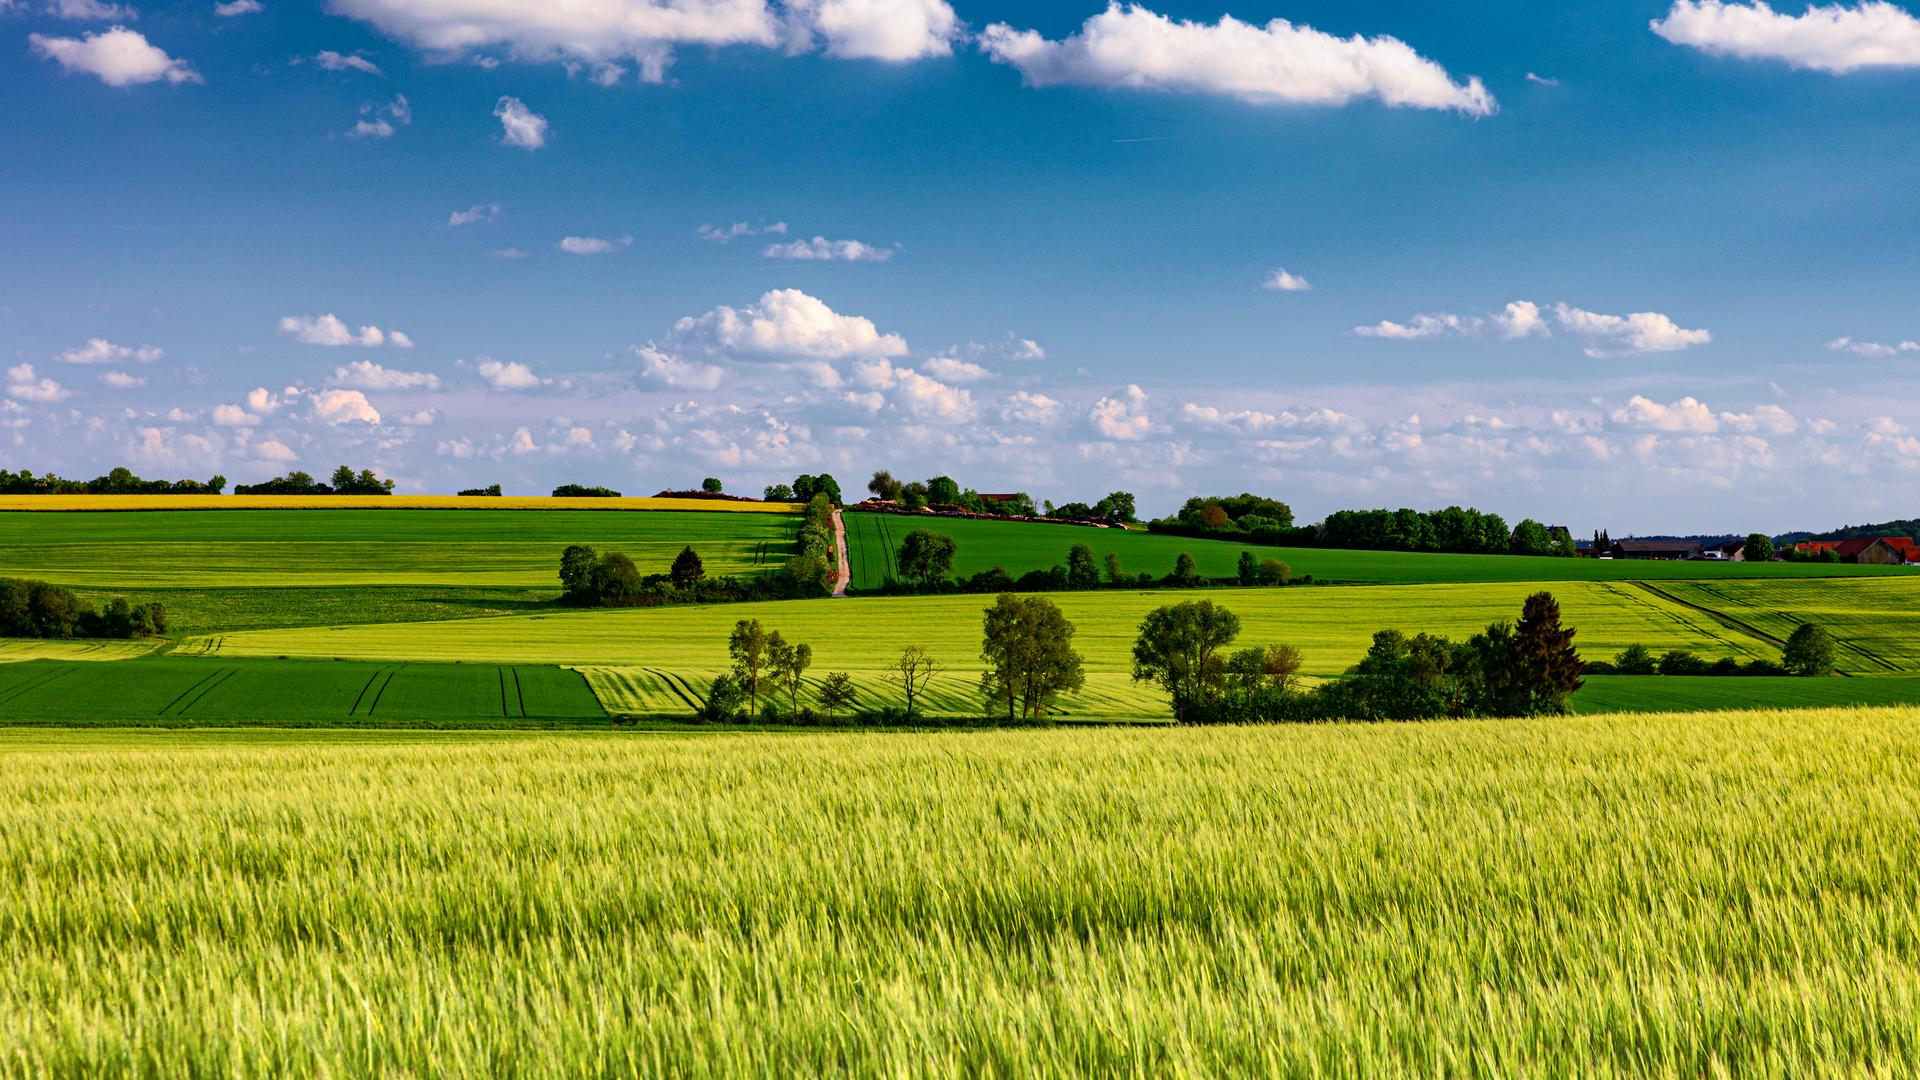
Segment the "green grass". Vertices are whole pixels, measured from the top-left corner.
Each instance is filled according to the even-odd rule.
[[[1890,709],[1230,730],[1122,730],[841,736],[358,738],[338,744],[155,734],[0,738],[0,1046],[0,1076],[893,1077],[999,1076],[1512,1077],[1903,1076],[1920,1069],[1920,903],[1910,871],[1920,858],[1920,711]]]
[[[1125,571],[1167,576],[1181,552],[1193,554],[1200,573],[1208,577],[1233,577],[1242,550],[1288,562],[1294,574],[1335,581],[1391,584],[1466,582],[1655,580],[1883,576],[1910,577],[1920,573],[1909,568],[1821,564],[1767,564],[1569,559],[1495,555],[1460,555],[1266,547],[1111,529],[965,519],[925,518],[852,512],[844,514],[854,588],[877,588],[894,572],[892,560],[907,532],[923,527],[957,539],[955,573],[964,577],[999,566],[1014,575],[1064,564],[1071,545],[1083,541],[1092,546],[1103,569],[1107,552],[1120,553]]]
[[[182,642],[177,652],[225,657],[298,656],[390,661],[467,661],[486,663],[544,663],[631,669],[632,690],[617,691],[608,708],[645,714],[674,712],[681,694],[703,694],[711,678],[729,666],[725,638],[736,620],[752,618],[814,648],[813,676],[840,669],[854,673],[868,704],[900,702],[884,680],[885,665],[909,642],[928,646],[947,673],[936,679],[931,706],[935,712],[975,713],[981,614],[990,596],[945,596],[558,612],[435,623],[354,625],[240,632]],[[1200,596],[1226,606],[1242,618],[1241,644],[1290,643],[1303,650],[1307,675],[1336,676],[1361,657],[1376,630],[1390,628],[1467,637],[1496,620],[1514,620],[1535,584],[1496,584],[1208,590],[1199,594],[1164,591],[1049,594],[1077,626],[1076,643],[1089,671],[1089,692],[1064,704],[1072,716],[1160,718],[1167,706],[1151,689],[1130,681],[1131,649],[1141,619],[1154,607]],[[1553,585],[1566,621],[1580,630],[1576,643],[1591,655],[1609,656],[1635,641],[1657,642],[1708,656],[1777,657],[1779,651],[1702,614],[1627,584],[1572,582]],[[595,682],[596,689],[619,685],[610,675]]]
[[[302,660],[208,660],[156,657],[112,664],[44,660],[0,665],[0,723],[113,724],[127,722],[205,723],[334,724],[539,719],[582,720],[606,716],[582,675],[552,666],[506,665],[383,664]]]
[[[1585,687],[1570,699],[1574,711],[1584,713],[1693,711],[1698,710],[1814,708],[1855,705],[1920,705],[1920,679],[1893,677],[1816,678],[1776,677],[1642,676],[1588,676]]]
[[[1662,583],[1659,587],[1680,600],[1706,607],[1784,641],[1803,622],[1822,625],[1840,643],[1835,663],[1840,670],[1868,675],[1920,673],[1920,583],[1883,579],[1836,582],[1722,582]]]
[[[157,588],[118,589],[80,588],[73,592],[100,607],[114,596],[161,603],[167,611],[170,637],[177,638],[253,629],[380,622],[421,622],[557,609],[558,576],[552,587],[536,588],[443,585],[417,586],[235,587],[207,589]]]
[[[323,509],[297,510],[169,511],[71,514],[0,512],[0,575],[38,578],[66,585],[118,589],[241,586],[422,585],[556,588],[560,551],[573,542],[626,552],[645,573],[664,573],[683,545],[695,546],[710,575],[764,573],[792,553],[800,518],[790,514],[512,510]]]

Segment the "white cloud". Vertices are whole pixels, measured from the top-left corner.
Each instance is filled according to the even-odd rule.
[[[100,0],[58,0],[52,7],[52,12],[65,19],[128,20],[138,19],[137,12],[131,7],[100,2]]]
[[[490,256],[507,259],[522,259],[530,257],[531,253],[512,247],[490,251]]]
[[[436,410],[428,409],[409,414],[403,413],[392,416],[392,422],[402,426],[429,426],[436,422],[441,414]]]
[[[1676,0],[1664,19],[1651,21],[1651,30],[1671,43],[1697,48],[1709,54],[1741,58],[1781,60],[1794,67],[1843,74],[1864,67],[1920,67],[1920,20],[1892,3],[1871,0],[1850,8],[1839,5],[1811,6],[1800,16],[1781,15],[1759,0],[1749,4],[1730,4],[1712,0]]]
[[[893,391],[895,403],[908,413],[919,419],[942,423],[964,422],[973,418],[974,408],[968,391],[955,388],[911,369],[896,370]]]
[[[675,324],[675,333],[713,349],[831,358],[855,356],[900,356],[908,351],[907,343],[897,334],[881,335],[872,321],[862,317],[837,314],[821,301],[798,290],[788,289],[765,292],[756,305],[737,310],[723,305],[700,317],[684,317]]]
[[[547,136],[548,124],[545,118],[533,112],[518,99],[510,96],[502,96],[497,103],[494,115],[501,120],[503,127],[502,141],[505,145],[523,148],[529,151],[537,150],[544,145]]]
[[[1920,350],[1920,344],[1912,341],[1902,341],[1896,346],[1870,342],[1857,342],[1850,338],[1844,336],[1826,344],[1826,349],[1839,351],[1843,350],[1870,357],[1883,357],[1895,355],[1899,352]]]
[[[476,367],[477,373],[496,390],[514,390],[531,388],[540,385],[540,381],[527,366],[516,362],[502,362],[481,356]]]
[[[380,391],[398,391],[424,389],[438,390],[442,381],[435,375],[425,372],[410,372],[387,369],[380,365],[369,361],[356,361],[344,367],[336,368],[329,382],[333,385]]]
[[[969,383],[993,377],[993,373],[978,364],[949,357],[934,357],[921,364],[922,369],[936,378],[952,383]]]
[[[404,95],[397,94],[393,102],[385,106],[363,105],[360,111],[363,117],[354,128],[345,133],[350,137],[388,138],[394,134],[396,129],[390,120],[403,125],[410,124],[412,117],[410,105]]]
[[[671,355],[650,344],[645,346],[633,346],[632,351],[641,363],[639,378],[646,383],[667,388],[711,391],[719,386],[723,373],[721,368]]]
[[[961,23],[946,0],[788,0],[787,11],[801,22],[792,47],[804,48],[810,40],[809,30],[826,38],[828,55],[843,58],[864,58],[900,62],[928,57],[952,55],[951,42],[962,34]]]
[[[1445,337],[1484,338],[1511,340],[1532,336],[1550,336],[1550,332],[1540,314],[1538,306],[1528,301],[1517,301],[1508,304],[1502,312],[1486,318],[1460,316],[1448,313],[1420,314],[1403,324],[1383,320],[1374,326],[1356,327],[1352,332],[1355,336],[1403,340],[1431,340]]]
[[[1712,433],[1719,430],[1720,421],[1707,406],[1689,396],[1669,405],[1662,405],[1636,394],[1629,401],[1625,408],[1613,411],[1609,416],[1614,423],[1662,431],[1702,433]]]
[[[1286,291],[1308,291],[1313,288],[1306,278],[1291,274],[1282,268],[1274,270],[1261,284],[1261,288],[1269,290]]]
[[[147,384],[148,379],[120,372],[107,372],[97,377],[98,381],[112,389],[137,389],[143,387]]]
[[[725,244],[736,238],[764,233],[785,235],[789,229],[786,222],[777,222],[757,230],[745,222],[738,222],[729,227],[717,228],[710,225],[703,225],[696,230],[696,235],[702,239],[718,243]]]
[[[589,255],[613,252],[622,246],[629,246],[632,242],[631,236],[621,238],[615,241],[591,237],[567,236],[556,245],[559,249],[575,255]]]
[[[230,0],[232,2],[216,3],[214,7],[216,15],[223,17],[235,17],[241,15],[260,12],[265,10],[264,5],[257,0]]]
[[[28,36],[33,50],[43,56],[57,61],[66,71],[96,75],[109,86],[126,87],[164,80],[172,84],[204,81],[186,61],[171,58],[162,50],[150,44],[144,36],[123,26],[116,26],[102,33],[86,35],[84,39],[49,37],[35,33]]]
[[[1798,426],[1796,420],[1785,410],[1775,405],[1762,405],[1755,408],[1751,414],[1720,413],[1719,418],[1724,425],[1741,432],[1761,432],[1773,435],[1791,434]]]
[[[294,336],[302,343],[325,346],[348,346],[377,347],[388,343],[401,348],[411,348],[413,343],[405,334],[399,332],[385,333],[375,326],[361,326],[357,334],[334,315],[327,314],[320,316],[290,316],[282,318],[277,325],[277,333]]]
[[[377,424],[381,422],[381,416],[371,405],[362,392],[356,390],[326,389],[310,395],[314,416],[332,426],[355,421]]]
[[[80,364],[99,364],[116,363],[131,359],[137,360],[141,363],[154,363],[165,356],[164,350],[150,345],[143,345],[137,348],[115,345],[103,339],[93,338],[81,346],[70,348],[54,355],[54,359],[62,362]]]
[[[261,422],[260,416],[247,413],[238,406],[221,404],[213,410],[212,419],[216,425],[241,427],[256,426]]]
[[[259,460],[281,462],[292,462],[298,460],[298,455],[282,442],[274,440],[267,440],[251,444],[249,448],[249,456]]]
[[[449,226],[461,226],[480,221],[492,221],[497,218],[501,210],[501,205],[497,202],[484,205],[475,203],[468,211],[457,211],[451,214],[448,222]]]
[[[1527,81],[1546,86],[1556,86],[1560,85],[1559,79],[1544,77],[1530,71],[1526,75]]]
[[[256,413],[270,414],[279,410],[284,403],[277,397],[263,387],[249,392],[247,399],[247,407]],[[297,395],[298,391],[292,388],[288,388],[289,397]]]
[[[996,61],[1018,67],[1027,86],[1071,84],[1224,94],[1255,103],[1343,105],[1356,98],[1374,97],[1386,105],[1458,110],[1477,117],[1493,113],[1498,106],[1477,77],[1459,86],[1439,64],[1419,56],[1407,45],[1389,36],[1340,38],[1276,18],[1262,28],[1224,15],[1216,25],[1172,20],[1136,5],[1124,9],[1115,1],[1101,14],[1088,19],[1077,34],[1058,42],[996,22],[981,35],[981,47]]]
[[[313,58],[315,63],[325,70],[333,71],[356,70],[375,75],[383,74],[379,68],[370,61],[359,55],[346,55],[328,50],[322,50]]]
[[[1020,391],[1003,400],[1000,407],[1000,414],[1003,422],[1027,425],[1041,425],[1051,423],[1061,415],[1062,403],[1044,395]]]
[[[1708,330],[1689,330],[1678,327],[1667,315],[1653,312],[1632,313],[1624,317],[1591,313],[1560,303],[1554,308],[1561,328],[1590,340],[1584,353],[1596,358],[1678,350],[1712,341]]]
[[[873,247],[857,240],[828,241],[822,236],[816,236],[810,241],[797,240],[786,244],[771,244],[761,251],[762,257],[801,260],[885,261],[893,256],[892,250]]]
[[[39,378],[31,364],[23,364],[7,369],[8,385],[6,389],[7,396],[21,400],[42,403],[56,403],[71,397],[72,393],[50,378]]]
[[[1151,422],[1147,412],[1147,396],[1138,385],[1129,385],[1123,395],[1117,398],[1102,397],[1090,411],[1089,418],[1095,429],[1105,438],[1124,441],[1137,441],[1145,438],[1151,429]]]
[[[351,129],[346,134],[351,137],[389,138],[397,131],[390,123],[381,119],[368,120],[363,118]]]

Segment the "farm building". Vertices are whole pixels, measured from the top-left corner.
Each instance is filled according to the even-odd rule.
[[[1681,560],[1701,557],[1703,546],[1700,541],[1674,540],[1619,540],[1613,542],[1610,552],[1611,557],[1617,559],[1662,560]]]
[[[1832,551],[1839,561],[1848,563],[1879,565],[1902,565],[1920,560],[1920,545],[1916,545],[1912,538],[1855,538],[1835,541],[1812,541],[1795,544],[1795,551],[1811,554]]]

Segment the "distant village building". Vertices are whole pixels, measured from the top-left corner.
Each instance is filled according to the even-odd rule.
[[[1873,565],[1900,565],[1920,561],[1920,545],[1916,545],[1912,538],[1855,538],[1835,541],[1809,541],[1794,545],[1794,551],[1814,556],[1830,550],[1840,562]]]
[[[1616,559],[1655,560],[1682,560],[1702,557],[1703,547],[1700,541],[1678,540],[1618,540],[1613,542],[1609,555]]]

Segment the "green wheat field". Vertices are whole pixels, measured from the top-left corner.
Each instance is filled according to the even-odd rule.
[[[1118,729],[920,734],[509,737],[292,733],[0,734],[0,1076],[50,1076],[1219,1076],[1901,1076],[1920,1065],[1920,899],[1910,870],[1920,856],[1920,710],[1861,709],[1239,730]]]

